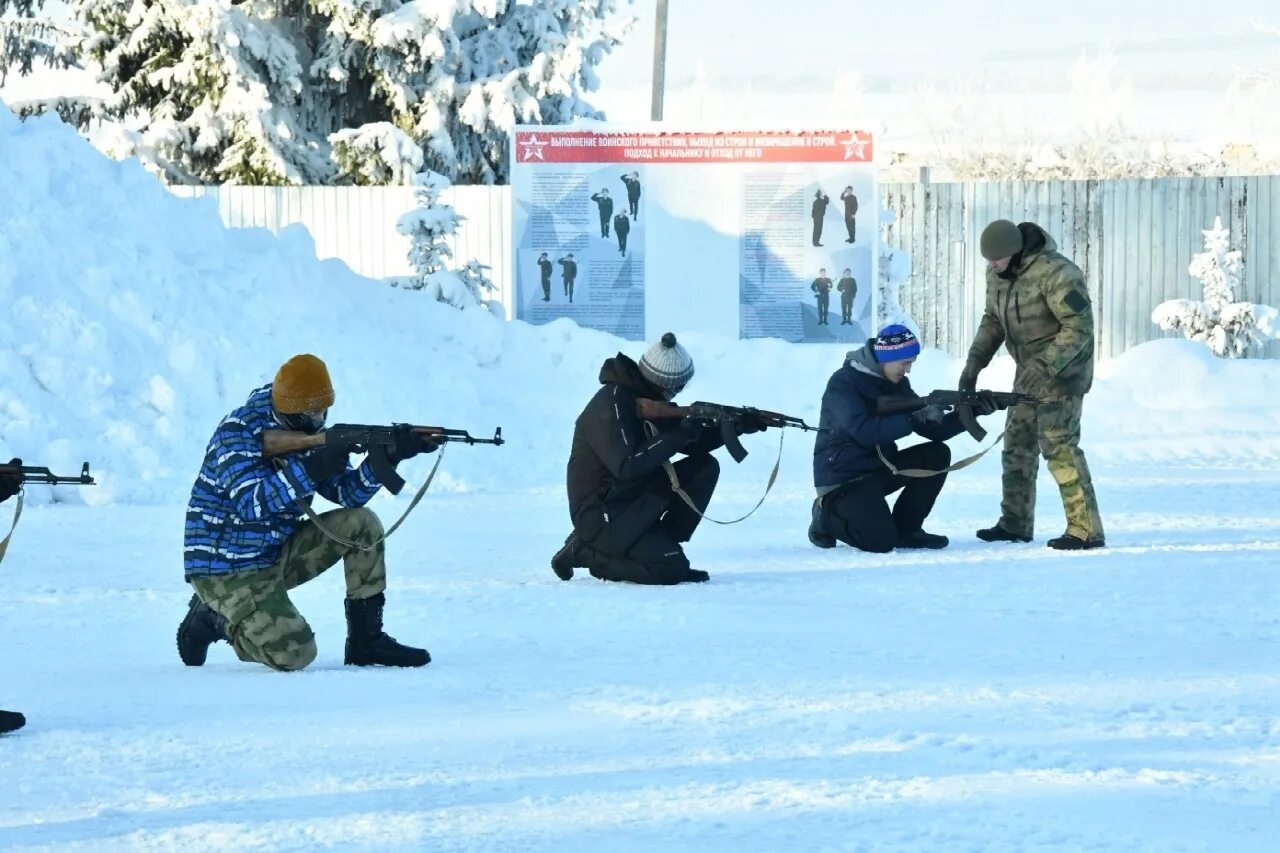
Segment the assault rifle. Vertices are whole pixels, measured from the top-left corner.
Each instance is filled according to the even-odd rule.
[[[819,427],[809,426],[802,418],[753,407],[738,407],[699,401],[686,406],[678,406],[662,401],[643,398],[637,400],[637,414],[644,420],[675,418],[688,418],[709,423],[719,423],[726,448],[735,462],[741,462],[748,454],[742,445],[735,428],[745,420],[757,420],[765,426],[778,428],[785,427],[799,428],[805,431],[820,431]]]
[[[883,396],[877,399],[877,416],[882,417],[899,414],[907,414],[934,405],[950,408],[955,407],[966,430],[976,441],[985,440],[987,431],[978,424],[972,406],[989,399],[1000,410],[1019,405],[1038,405],[1042,400],[1032,395],[1012,392],[935,390],[927,395],[919,397]]]
[[[49,467],[27,466],[16,466],[4,464],[0,464],[0,476],[12,476],[17,474],[22,484],[32,483],[54,485],[67,484],[96,485],[96,481],[90,475],[89,462],[84,462],[79,476],[63,476],[54,474]]]
[[[390,461],[388,451],[395,446],[396,430],[407,425],[401,424],[386,426],[350,424],[336,424],[316,434],[285,430],[266,430],[262,433],[263,445],[263,456],[267,458],[328,445],[339,445],[351,453],[367,453],[373,473],[392,494],[398,494],[405,484]],[[473,437],[465,430],[431,426],[411,426],[412,431],[423,437],[433,437],[439,442],[460,442],[468,444],[488,444],[499,446],[504,443],[501,427],[496,428],[493,439]]]

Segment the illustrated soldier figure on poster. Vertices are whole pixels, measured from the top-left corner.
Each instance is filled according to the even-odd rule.
[[[832,281],[827,275],[826,268],[820,268],[819,275],[811,285],[811,289],[816,296],[818,313],[818,325],[829,325],[828,321],[830,294],[832,287]]]
[[[846,267],[837,285],[837,289],[841,297],[841,306],[842,318],[841,325],[852,325],[852,308],[857,289],[856,280],[852,277],[850,268]]]
[[[620,212],[614,218],[613,223],[614,231],[616,235],[620,254],[626,256],[627,239],[630,229],[630,221],[625,213]]]
[[[639,179],[638,172],[633,172],[623,175],[621,179],[625,186],[629,209],[630,216],[632,220],[638,220],[638,206],[641,194],[641,185]]]
[[[597,204],[602,238],[610,238],[610,224],[613,214],[614,203],[607,189],[602,188],[595,194],[591,195],[591,200]]]
[[[573,253],[568,253],[556,261],[562,266],[562,274],[564,289],[564,295],[568,297],[569,302],[573,302],[574,285],[577,273],[577,266]]]
[[[540,254],[537,262],[540,269],[540,281],[544,296],[542,301],[550,301],[550,291],[553,266],[546,252]]]
[[[840,197],[844,205],[844,219],[848,235],[846,242],[852,244],[856,239],[856,216],[858,209],[858,200],[851,185],[845,187]]]
[[[812,243],[813,247],[822,247],[821,243],[824,217],[830,200],[828,195],[819,189],[815,193],[811,209],[811,215],[813,220]]]

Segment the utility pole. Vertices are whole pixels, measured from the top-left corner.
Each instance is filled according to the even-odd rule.
[[[668,9],[668,0],[657,0],[655,26],[651,108],[651,121],[661,121],[663,116],[663,104],[665,80],[665,69]]]

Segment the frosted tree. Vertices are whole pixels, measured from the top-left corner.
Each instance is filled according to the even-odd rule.
[[[1163,302],[1152,312],[1152,321],[1162,329],[1181,331],[1187,338],[1205,343],[1216,356],[1231,358],[1243,357],[1264,336],[1280,336],[1277,326],[1276,309],[1235,299],[1240,284],[1243,268],[1241,253],[1230,249],[1230,234],[1217,217],[1211,229],[1203,231],[1205,239],[1205,251],[1194,256],[1188,271],[1203,284],[1203,297],[1201,301],[1178,299]]]
[[[0,0],[0,85],[3,85],[10,70],[16,70],[19,75],[29,74],[39,65],[55,69],[72,67],[77,62],[73,46],[78,43],[77,33],[41,15],[45,0]]]
[[[561,124],[579,117],[602,117],[583,97],[598,86],[595,68],[632,25],[628,0],[282,0],[68,0],[87,37],[76,45],[82,59],[92,63],[114,94],[101,104],[100,116],[130,127],[132,150],[117,153],[139,155],[172,182],[282,184],[369,183],[407,182],[424,168],[468,184],[505,182],[511,129],[518,123]],[[33,105],[31,112],[56,110],[53,102]],[[86,115],[63,102],[60,115]],[[4,0],[28,5],[39,0]]]
[[[398,232],[409,237],[411,241],[408,257],[417,274],[402,285],[410,289],[427,291],[436,300],[461,308],[485,304],[487,295],[493,287],[485,272],[487,268],[473,260],[457,270],[450,270],[448,266],[453,254],[449,245],[463,219],[441,197],[451,184],[445,176],[432,172],[423,172],[415,177],[417,208],[400,217],[396,227]]]

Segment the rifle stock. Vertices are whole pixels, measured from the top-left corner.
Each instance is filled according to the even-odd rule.
[[[262,455],[268,458],[311,449],[322,446],[327,443],[324,431],[314,435],[298,431],[269,429],[262,432]]]

